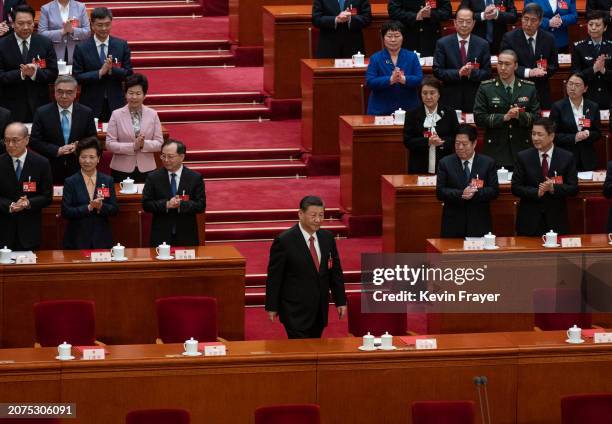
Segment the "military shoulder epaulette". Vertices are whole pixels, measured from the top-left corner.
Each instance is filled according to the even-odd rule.
[[[519,79],[519,81],[523,84],[531,85],[535,85],[536,84],[532,81],[531,80]]]
[[[575,42],[574,43],[575,47],[576,46],[580,44],[582,44],[588,41],[586,40],[580,40]]]
[[[495,82],[496,80],[494,77],[493,79],[485,80],[480,83],[482,84],[487,84]]]

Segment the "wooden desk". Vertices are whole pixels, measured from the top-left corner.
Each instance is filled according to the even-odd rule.
[[[396,339],[394,344],[401,349],[393,352],[359,352],[356,347],[362,342],[358,338],[232,342],[228,343],[228,357],[185,358],[177,354],[183,350],[180,345],[152,345],[108,346],[109,356],[105,361],[55,361],[55,348],[0,350],[0,361],[16,361],[2,366],[0,370],[0,399],[4,402],[50,401],[78,403],[75,423],[100,424],[123,422],[126,413],[133,409],[162,407],[183,408],[190,410],[192,422],[209,422],[233,424],[252,424],[254,410],[261,405],[296,403],[319,403],[323,422],[333,424],[381,422],[381,404],[385,405],[384,422],[390,424],[411,423],[410,406],[412,402],[422,400],[473,400],[479,410],[478,395],[473,384],[473,376],[486,375],[492,422],[497,424],[528,423],[556,424],[560,422],[560,396],[588,392],[608,392],[612,390],[612,346],[608,344],[595,345],[589,341],[582,345],[566,345],[564,332],[520,332],[508,333],[437,335],[438,350],[416,351]]]
[[[91,263],[81,251],[65,251],[57,250],[37,252],[39,262],[34,265],[0,265],[2,311],[0,324],[3,347],[16,347],[31,346],[35,338],[33,312],[33,304],[39,300],[62,299],[86,299],[96,301],[97,338],[105,343],[121,344],[154,342],[157,335],[157,322],[155,310],[155,298],[178,295],[203,295],[217,298],[218,310],[219,336],[233,340],[241,340],[244,336],[244,291],[245,259],[233,246],[196,247],[196,260],[176,261],[159,261],[154,258],[156,254],[154,249],[126,249],[127,262]]]
[[[439,237],[441,221],[442,203],[436,198],[435,187],[416,186],[417,175],[383,175],[381,182],[382,211],[383,219],[383,252],[399,252],[412,253],[426,251],[426,239]],[[491,203],[491,212],[493,220],[493,232],[498,236],[514,236],[515,203],[519,198],[512,196],[510,184],[500,184],[500,197]],[[584,197],[601,196],[603,183],[599,182],[586,182],[580,181],[580,193],[575,197],[568,199],[568,208],[571,233],[578,234],[584,233]]]

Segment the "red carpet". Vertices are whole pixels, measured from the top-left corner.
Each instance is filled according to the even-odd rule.
[[[152,19],[129,18],[113,20],[113,35],[131,41],[129,42],[154,40],[160,42],[167,40],[227,40],[229,31],[229,18],[226,16],[219,16],[215,17],[198,17],[194,18],[190,17],[176,18]],[[154,32],[152,32],[152,26],[154,26]]]
[[[237,68],[229,67],[227,68],[195,68],[173,69],[141,69],[142,73],[146,74],[149,79],[150,94],[159,93],[196,93],[221,92],[261,91],[263,86],[263,68],[255,67],[243,67]]]

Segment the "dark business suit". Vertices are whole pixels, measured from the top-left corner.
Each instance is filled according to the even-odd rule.
[[[518,153],[516,165],[512,177],[512,194],[520,198],[517,216],[516,229],[518,236],[540,236],[551,229],[559,234],[567,234],[569,230],[568,216],[566,198],[577,194],[579,189],[575,161],[572,153],[555,146],[552,154],[552,158],[548,158],[549,164],[548,177],[552,178],[556,175],[563,177],[563,184],[554,184],[554,193],[547,192],[542,197],[538,197],[538,185],[544,181],[538,150],[534,148],[527,149]]]
[[[587,0],[586,5],[586,14],[593,10],[599,10],[603,11],[606,16],[608,16],[608,21],[607,30],[604,34],[605,38],[612,39],[612,25],[610,25],[609,19],[610,11],[612,7],[612,0]]]
[[[21,47],[17,42],[15,34],[0,39],[0,83],[2,87],[2,94],[0,98],[0,105],[10,110],[13,120],[23,122],[32,122],[33,115],[37,108],[49,102],[49,84],[54,82],[58,74],[56,55],[51,41],[44,37],[36,34],[32,34],[28,48],[27,60],[23,60]],[[46,59],[46,69],[38,68],[34,80],[29,77],[21,78],[20,64],[32,63],[34,58]]]
[[[2,15],[0,18],[0,22],[6,22],[7,24],[13,20],[12,16],[8,16],[14,8],[20,5],[27,4],[25,0],[4,0],[3,11]],[[9,31],[3,36],[5,37],[13,33],[13,29],[11,25],[9,25]]]
[[[13,250],[35,250],[41,245],[41,233],[42,209],[50,204],[52,200],[52,181],[50,165],[45,158],[32,151],[28,151],[22,169],[20,179],[17,180],[12,159],[8,154],[0,155],[0,175],[4,176],[0,180],[0,246],[6,246]],[[11,203],[16,202],[24,195],[29,199],[30,207],[19,212],[9,213]],[[23,182],[36,182],[36,192],[23,192]]]
[[[48,158],[51,164],[54,184],[63,185],[65,179],[71,176],[80,169],[77,158],[75,154],[57,156],[58,148],[65,145],[61,124],[60,112],[56,103],[51,103],[38,109],[35,113],[30,140],[30,145],[33,150]],[[69,144],[90,136],[98,136],[94,121],[92,109],[75,102],[73,105]]]
[[[441,37],[441,26],[443,22],[452,18],[452,9],[450,0],[437,0],[436,8],[431,10],[431,17],[418,21],[416,19],[419,10],[425,6],[426,0],[389,0],[388,7],[389,19],[400,21],[405,27],[403,35],[403,47],[420,53],[422,57],[426,57],[433,56],[436,42]]]
[[[0,107],[0,154],[6,153],[5,152],[4,137],[4,131],[6,127],[11,121],[11,114],[9,110],[4,108]]]
[[[165,168],[158,169],[148,174],[145,183],[142,202],[144,211],[148,212],[153,214],[150,245],[155,247],[164,242],[172,245],[193,246],[198,245],[199,241],[196,214],[204,212],[206,205],[204,182],[201,174],[184,167],[180,179],[177,183],[177,195],[189,195],[189,200],[181,201],[179,209],[166,209],[166,202],[171,199],[170,176]]]
[[[542,109],[550,109],[552,105],[549,83],[549,78],[559,69],[558,60],[558,54],[554,37],[549,33],[542,30],[538,30],[535,42],[535,56],[528,45],[526,36],[524,32],[520,27],[505,34],[502,39],[500,50],[510,49],[515,51],[518,57],[518,65],[517,74],[519,78],[523,79],[526,68],[532,69],[537,67],[536,61],[542,58],[547,60],[547,72],[546,76],[538,78],[527,78],[535,83],[539,102]]]
[[[609,199],[612,198],[612,161],[609,161],[607,165],[607,172],[605,181],[603,187],[603,193],[605,197]],[[607,231],[608,233],[612,233],[612,207],[610,207],[608,216]]]
[[[365,50],[362,30],[370,24],[372,18],[371,13],[371,7],[368,0],[345,0],[345,8],[352,8],[356,10],[356,14],[353,14],[349,23],[335,23],[335,17],[341,12],[338,0],[314,0],[312,8],[312,22],[315,27],[319,28],[319,37],[316,54],[317,58],[347,58],[359,52],[365,55]]]
[[[550,117],[556,124],[555,138],[554,142],[556,146],[560,147],[573,153],[575,157],[577,172],[594,170],[597,166],[597,154],[594,147],[594,143],[599,141],[601,136],[600,127],[600,113],[599,108],[596,103],[587,99],[583,99],[583,115],[590,120],[590,127],[585,127],[577,128],[569,98],[567,97],[554,103],[551,110]],[[575,142],[575,136],[578,131],[586,128],[590,133],[588,138],[579,142]]]
[[[426,116],[425,111],[425,106],[421,104],[415,108],[407,111],[404,128],[404,144],[409,151],[408,166],[408,174],[423,174],[428,173],[429,151],[428,137],[423,136],[425,132],[431,129],[423,127]],[[454,151],[455,135],[459,125],[455,111],[449,107],[438,104],[438,113],[441,119],[436,122],[435,130],[439,137],[444,140],[444,144],[436,147],[436,166],[439,160]]]
[[[515,23],[517,20],[517,11],[513,0],[495,0],[491,2],[498,7],[499,12],[497,19],[491,20],[482,20],[481,14],[486,8],[486,0],[461,0],[460,8],[465,7],[473,11],[476,23],[472,33],[475,34],[489,42],[491,54],[498,54],[502,37],[507,31],[508,25]],[[488,24],[490,21],[492,28],[492,32],[488,32]]]
[[[476,93],[481,82],[490,78],[491,74],[491,67],[489,45],[484,39],[472,34],[469,38],[467,49],[466,61],[479,64],[479,69],[473,68],[469,77],[459,76],[459,69],[466,64],[461,62],[460,45],[457,34],[451,34],[440,39],[436,44],[433,61],[433,75],[444,82],[442,89],[440,102],[454,109],[472,113]]]
[[[131,54],[127,41],[109,36],[106,54],[112,56],[113,61],[117,60],[120,66],[113,68],[110,75],[106,74],[100,79],[99,71],[103,64],[100,59],[100,55],[93,37],[88,39],[75,47],[72,73],[81,85],[81,92],[79,101],[93,110],[95,116],[107,122],[112,112],[126,104],[123,88],[124,79],[133,73],[131,62]]]
[[[61,214],[64,219],[68,220],[68,225],[64,235],[64,249],[92,249],[111,248],[113,243],[111,227],[107,217],[116,215],[118,211],[114,188],[113,178],[98,171],[96,175],[96,189],[93,194],[95,198],[98,188],[104,187],[109,188],[109,197],[104,199],[102,207],[99,212],[95,209],[91,211],[87,210],[90,199],[84,178],[80,170],[66,179],[64,184]]]
[[[342,269],[334,238],[331,232],[321,229],[316,233],[320,249],[321,256],[319,269],[317,270],[304,237],[298,224],[277,236],[271,246],[266,289],[266,311],[273,311],[277,313],[287,332],[289,338],[319,338],[328,321],[328,302],[330,289],[336,306],[345,306],[346,302]]]
[[[441,159],[438,168],[436,193],[438,200],[444,202],[442,214],[441,237],[445,238],[468,237],[481,237],[492,230],[492,224],[489,203],[498,197],[499,191],[496,167],[493,159],[485,155],[475,154],[470,173],[470,181],[466,181],[462,161],[455,153]],[[463,192],[473,178],[483,180],[484,186],[475,193],[472,199],[468,200],[461,199]]]

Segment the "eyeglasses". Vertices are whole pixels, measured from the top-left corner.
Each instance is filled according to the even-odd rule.
[[[176,159],[179,155],[177,154],[161,154],[160,156],[161,160],[172,160]]]
[[[28,137],[19,137],[17,138],[5,138],[4,141],[5,145],[15,145]]]
[[[57,95],[61,97],[65,96],[69,97],[75,95],[76,91],[74,90],[57,90],[55,91],[56,95]]]

